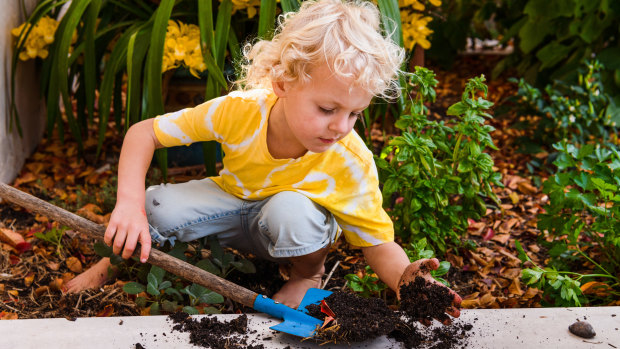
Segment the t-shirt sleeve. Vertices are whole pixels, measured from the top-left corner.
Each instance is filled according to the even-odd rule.
[[[206,102],[193,108],[188,108],[158,116],[154,120],[154,132],[160,143],[166,147],[186,145],[196,142],[216,140],[222,142],[224,136],[221,131],[221,124],[230,100],[227,96],[222,96]]]
[[[360,247],[365,247],[379,245],[388,242],[394,241],[394,230],[392,221],[382,206],[382,195],[376,182],[376,188],[367,187],[360,190],[355,196],[354,200],[366,203],[352,213],[339,212],[334,215],[342,229],[345,238],[349,244]]]

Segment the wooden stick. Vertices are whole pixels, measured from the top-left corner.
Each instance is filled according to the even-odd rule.
[[[156,249],[152,249],[147,262],[160,267],[167,271],[207,288],[246,306],[253,307],[255,299],[258,294],[188,263],[180,260]],[[73,229],[86,234],[93,239],[104,240],[105,227],[28,194],[3,183],[0,183],[0,197],[8,201],[34,212],[41,214]],[[137,245],[134,255],[139,256],[140,249]]]

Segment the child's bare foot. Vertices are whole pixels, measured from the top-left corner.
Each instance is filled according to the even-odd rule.
[[[74,278],[67,282],[63,289],[63,293],[76,293],[87,289],[100,287],[110,280],[109,270],[112,270],[112,274],[116,272],[116,268],[111,265],[110,260],[108,257],[102,259],[94,265]]]
[[[319,250],[304,256],[294,257],[290,258],[289,280],[273,297],[274,300],[292,308],[297,309],[308,289],[314,287],[320,287],[321,279],[325,271],[324,263],[328,252],[328,246]]]
[[[316,288],[320,287],[321,278],[324,272],[322,272],[309,278],[304,278],[299,276],[295,276],[291,271],[291,275],[289,279],[285,284],[273,297],[274,300],[295,309],[299,306],[304,296],[309,288]]]

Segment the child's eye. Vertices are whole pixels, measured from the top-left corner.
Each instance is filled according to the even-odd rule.
[[[333,113],[334,110],[332,109],[328,109],[321,107],[318,108],[325,114],[329,114],[328,115]]]
[[[351,113],[351,115],[349,116],[356,118],[361,118],[362,114],[361,112],[354,112],[356,113]]]

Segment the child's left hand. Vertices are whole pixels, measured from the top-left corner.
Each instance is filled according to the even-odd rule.
[[[399,281],[397,295],[400,300],[400,289],[402,285],[407,284],[414,281],[417,276],[423,277],[427,281],[447,288],[447,287],[434,279],[429,271],[439,269],[439,260],[435,258],[430,259],[422,259],[410,264],[403,273]],[[449,292],[454,295],[454,298],[451,307],[446,308],[445,312],[455,318],[460,316],[460,310],[459,310],[462,299],[456,292],[448,288]],[[452,321],[448,318],[443,321],[444,325],[449,325]],[[430,325],[430,321],[426,320],[422,320],[421,322],[426,325]]]

